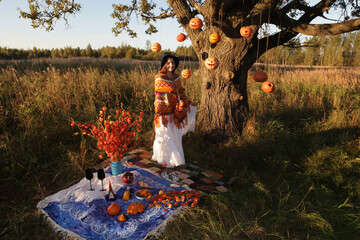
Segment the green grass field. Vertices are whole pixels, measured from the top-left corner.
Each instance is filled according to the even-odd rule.
[[[309,70],[276,68],[268,71],[269,80],[275,83],[276,91],[270,95],[262,92],[260,83],[255,83],[249,78],[248,90],[251,115],[242,135],[235,135],[225,143],[209,143],[196,132],[188,134],[183,139],[186,160],[235,178],[232,188],[228,193],[208,195],[202,199],[198,207],[192,209],[168,224],[162,239],[360,239],[360,69],[319,69]],[[72,62],[66,59],[66,62],[0,62],[0,165],[0,210],[2,215],[0,222],[0,239],[61,239],[38,214],[36,206],[39,200],[79,181],[84,175],[84,170],[101,162],[95,141],[80,135],[75,136],[70,124],[72,119],[79,121],[95,121],[100,107],[116,108],[122,103],[133,112],[144,112],[142,139],[141,146],[151,147],[153,139],[154,94],[153,79],[157,69],[157,64],[136,62],[128,64],[113,62],[80,61]],[[188,97],[200,105],[201,83],[194,73],[184,84]]]

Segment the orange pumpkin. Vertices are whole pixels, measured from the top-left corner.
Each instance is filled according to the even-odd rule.
[[[221,40],[221,36],[217,33],[212,33],[209,37],[209,39],[210,43],[214,44],[219,42]]]
[[[153,52],[157,52],[161,51],[161,45],[160,44],[156,42],[156,44],[155,42],[152,46],[152,50]]]
[[[270,93],[274,91],[274,84],[268,81],[264,81],[266,82],[263,82],[262,87],[261,87],[264,92]]]
[[[249,27],[244,26],[244,27],[241,28],[240,31],[241,36],[245,37],[249,37],[253,34],[253,30]]]
[[[189,27],[192,29],[201,29],[203,25],[203,24],[202,20],[196,17],[194,18],[192,18],[189,23]]]
[[[191,71],[188,69],[184,69],[181,74],[183,78],[188,79],[186,78],[190,78],[191,74]]]
[[[109,215],[113,216],[118,214],[118,212],[119,214],[121,210],[121,206],[117,204],[113,203],[108,207],[107,211]]]
[[[177,41],[182,42],[185,40],[186,40],[186,35],[182,33],[181,33],[177,35]]]
[[[267,74],[265,73],[267,72],[262,71],[258,71],[254,73],[252,79],[256,82],[265,82],[268,78]]]
[[[210,57],[209,59],[208,57],[205,61],[205,65],[207,69],[212,70],[216,68],[217,68],[218,64],[218,60],[216,58]]]
[[[139,213],[142,213],[145,209],[146,208],[144,204],[140,202],[134,202],[129,205],[127,209],[127,213],[132,214],[130,215],[135,215]]]

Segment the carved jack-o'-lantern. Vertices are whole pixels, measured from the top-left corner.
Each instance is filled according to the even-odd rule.
[[[264,81],[266,82],[263,82],[262,87],[261,87],[264,92],[270,93],[274,91],[274,84],[268,81]]]
[[[191,71],[188,69],[184,69],[181,74],[183,78],[187,79],[188,78],[191,76]]]
[[[267,80],[268,78],[267,74],[265,73],[267,72],[262,71],[258,71],[254,73],[252,79],[256,82],[263,82]]]
[[[182,42],[186,39],[186,35],[182,33],[181,33],[177,35],[177,41]]]
[[[194,18],[192,18],[189,23],[189,27],[192,29],[201,29],[203,25],[203,24],[202,20],[196,17]]]
[[[217,33],[212,33],[209,37],[209,39],[210,43],[214,44],[219,42],[221,38],[219,34]]]
[[[152,50],[153,52],[157,52],[161,51],[161,45],[160,44],[156,42],[156,44],[155,42],[152,46]]]
[[[205,65],[207,69],[212,70],[216,68],[217,68],[218,64],[218,60],[216,58],[210,57],[209,59],[208,57],[205,61]]]
[[[253,31],[250,27],[245,26],[241,28],[240,31],[241,36],[246,37],[250,37],[252,35]]]

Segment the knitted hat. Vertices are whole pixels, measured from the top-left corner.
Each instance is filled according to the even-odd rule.
[[[175,67],[177,68],[179,64],[179,60],[176,56],[169,54],[171,53],[166,52],[162,55],[161,60],[161,69],[164,66],[168,59],[169,58],[173,58],[175,63]]]

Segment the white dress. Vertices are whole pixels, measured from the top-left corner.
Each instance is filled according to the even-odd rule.
[[[183,128],[178,128],[174,123],[169,121],[166,128],[163,124],[160,118],[159,125],[155,130],[155,140],[153,146],[153,153],[152,160],[157,162],[162,165],[166,164],[168,168],[172,168],[181,165],[185,165],[185,159],[182,144],[182,136],[186,134],[189,131],[195,131],[195,120],[197,107],[190,105],[190,111],[187,112],[187,123]]]

